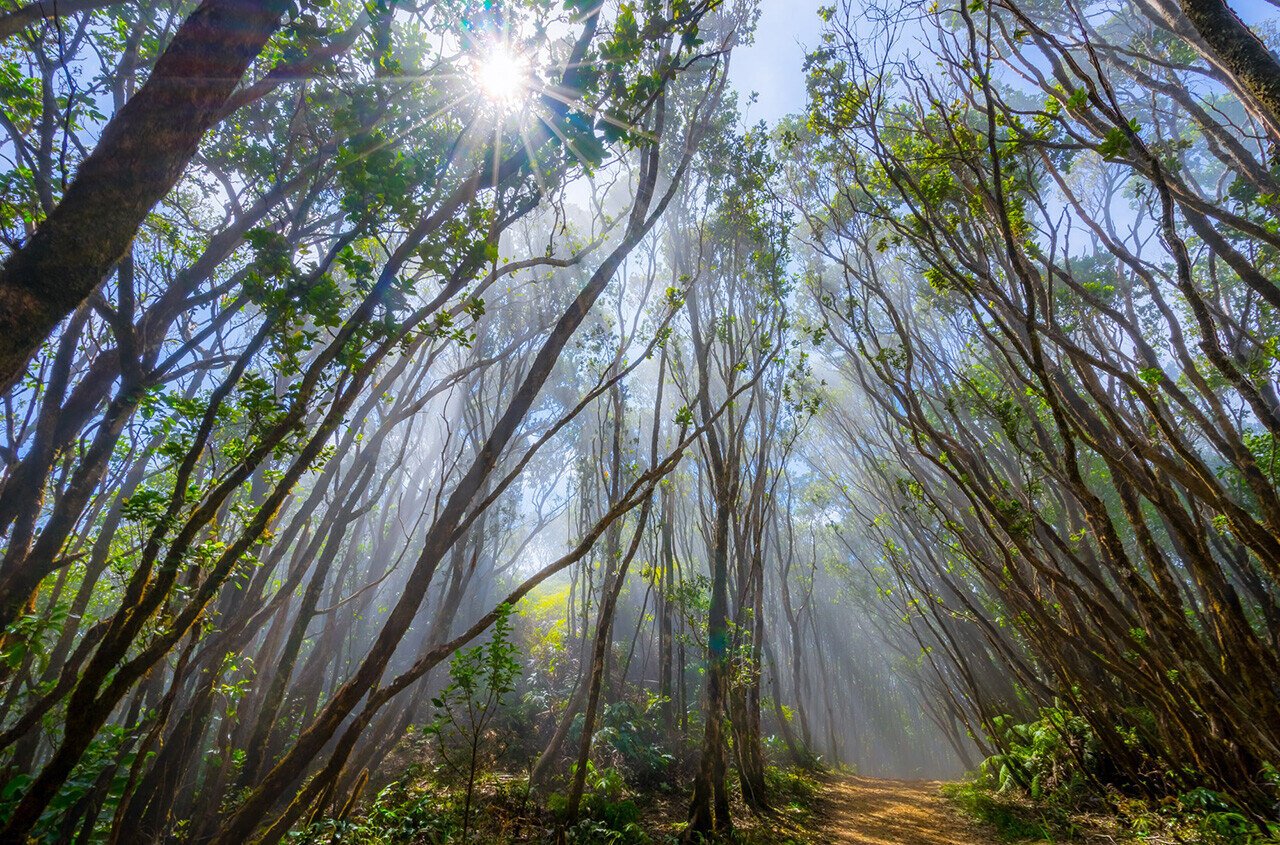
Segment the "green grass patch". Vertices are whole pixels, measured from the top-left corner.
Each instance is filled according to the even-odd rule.
[[[1061,841],[1060,834],[1061,822],[1051,823],[1040,810],[1031,805],[1006,798],[988,791],[973,783],[962,783],[945,785],[942,791],[945,797],[975,819],[991,827],[999,839],[1004,842],[1046,841],[1051,842]],[[1071,838],[1069,830],[1067,841]]]

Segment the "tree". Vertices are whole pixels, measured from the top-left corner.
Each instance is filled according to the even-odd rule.
[[[996,721],[1009,700],[982,664],[992,660],[1046,709],[1064,703],[1087,722],[1123,786],[1156,796],[1206,783],[1261,819],[1274,800],[1262,774],[1277,742],[1257,721],[1275,705],[1275,642],[1265,621],[1275,615],[1276,573],[1271,533],[1276,491],[1268,460],[1276,422],[1267,339],[1273,332],[1276,289],[1264,276],[1276,249],[1253,193],[1271,181],[1259,157],[1268,142],[1265,124],[1228,128],[1206,110],[1187,81],[1205,68],[1153,70],[1175,47],[1177,34],[1145,24],[1118,45],[1108,28],[1069,9],[1055,15],[1004,2],[990,9],[940,9],[933,41],[951,75],[934,77],[904,58],[873,58],[847,16],[834,16],[830,44],[812,59],[810,126],[797,133],[797,192],[808,211],[815,251],[833,263],[816,288],[852,380],[864,389],[894,468],[869,465],[873,488],[901,525],[885,532],[883,560],[900,574],[924,642],[946,650],[937,671],[960,679],[968,703],[956,705],[998,744],[1006,742]],[[1222,674],[1225,654],[1251,655],[1242,671]],[[1034,101],[1016,89],[1013,79],[1034,81]],[[1212,714],[1213,728],[1196,727],[1190,713]],[[1221,187],[1212,167],[1226,168],[1232,188]],[[986,642],[975,656],[959,637]],[[955,613],[975,621],[972,628],[947,621]]]
[[[465,782],[462,840],[466,841],[471,819],[472,802],[477,775],[501,753],[502,737],[493,735],[491,728],[516,687],[521,667],[518,658],[518,647],[511,640],[510,605],[504,604],[499,606],[488,643],[457,651],[450,660],[448,684],[431,703],[437,710],[437,717],[425,730],[437,740],[437,748],[444,764]]]
[[[83,160],[66,192],[30,238],[5,259],[0,276],[0,386],[9,387],[17,380],[37,346],[101,284],[126,254],[142,222],[156,203],[173,189],[248,68],[277,29],[288,3],[252,0],[205,0],[178,29],[145,83],[103,130],[94,151]]]

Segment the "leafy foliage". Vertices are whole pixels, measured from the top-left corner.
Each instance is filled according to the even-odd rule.
[[[1035,800],[1050,798],[1074,803],[1086,792],[1088,779],[1098,777],[1099,752],[1097,741],[1087,723],[1077,715],[1060,707],[1041,709],[1039,720],[1020,724],[1008,717],[999,717],[993,721],[997,734],[996,740],[1002,750],[982,763],[981,770],[986,781],[1000,791],[1022,788]]]
[[[506,739],[491,731],[503,707],[515,691],[521,668],[518,658],[518,647],[511,639],[511,606],[504,604],[499,609],[488,643],[457,651],[451,660],[448,685],[433,701],[438,716],[424,731],[436,740],[436,746],[445,768],[466,786],[461,836],[465,842],[470,826],[472,805],[477,777],[501,755]]]
[[[611,767],[598,768],[589,760],[580,812],[581,819],[565,831],[569,842],[579,845],[644,845],[650,840],[640,822],[640,809],[633,799],[626,797],[626,782],[621,772]],[[563,795],[553,794],[548,798],[548,807],[555,813],[563,813],[568,801]]]

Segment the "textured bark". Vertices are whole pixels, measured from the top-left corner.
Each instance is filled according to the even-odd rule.
[[[93,152],[84,160],[65,195],[27,243],[11,255],[0,272],[0,386],[10,385],[19,377],[32,353],[60,321],[92,293],[127,251],[147,214],[177,183],[207,131],[252,62],[275,31],[288,4],[282,0],[205,0],[179,29],[143,87],[109,122]]]
[[[727,605],[729,506],[724,502],[718,502],[711,566],[711,600],[708,623],[708,648],[704,704],[705,708],[705,728],[699,765],[695,779],[685,839],[690,842],[713,834],[726,834],[733,828],[726,785],[727,753],[724,725],[729,681],[728,648],[729,635]]]
[[[1249,93],[1266,112],[1262,115],[1274,140],[1280,140],[1280,63],[1266,46],[1223,0],[1180,0],[1180,8],[1200,36],[1222,64]]]
[[[705,724],[700,758],[695,777],[684,841],[695,842],[714,834],[727,834],[732,828],[726,782],[728,748],[725,733],[730,666],[729,593],[730,517],[735,495],[732,467],[727,454],[731,445],[716,427],[709,425],[703,440],[709,473],[714,519],[709,550],[710,604],[708,609],[706,663],[703,704]],[[709,364],[711,356],[705,335],[697,285],[690,287],[687,300],[692,345],[697,362],[698,385],[697,402],[703,416],[709,419],[713,406],[710,396]]]
[[[751,646],[753,668],[749,680],[730,690],[729,702],[734,741],[734,749],[744,801],[754,812],[762,813],[770,810],[765,779],[765,760],[762,742],[761,709],[761,681],[764,635],[762,598],[763,594],[762,571],[757,560],[757,568],[752,577],[754,585]]]

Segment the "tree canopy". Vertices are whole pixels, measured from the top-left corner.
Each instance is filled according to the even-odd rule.
[[[1101,808],[1215,842],[1258,842],[1280,830],[1280,334],[1280,71],[1271,19],[1212,0],[843,2],[820,9],[824,32],[805,62],[808,104],[775,125],[754,123],[729,74],[760,15],[751,0],[204,0],[200,2],[35,1],[0,8],[0,390],[0,840],[16,842],[581,842],[714,841],[785,818],[804,828],[807,774],[842,765],[881,776],[951,778],[976,770],[984,787],[1068,810]],[[654,830],[646,797],[685,808]]]

